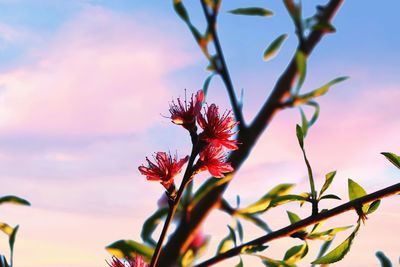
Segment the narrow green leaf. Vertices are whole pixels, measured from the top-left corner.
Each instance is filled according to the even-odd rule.
[[[348,187],[349,199],[352,200],[359,198],[366,195],[367,194],[365,190],[357,183],[351,179],[348,179]]]
[[[287,212],[288,216],[291,223],[292,224],[293,224],[301,220],[301,218],[296,214],[292,212],[288,211]]]
[[[225,252],[232,248],[233,248],[233,241],[231,239],[230,235],[221,240],[221,241],[218,246],[217,251],[217,255]]]
[[[299,195],[283,195],[285,196],[280,196],[272,200],[268,208],[267,209],[291,202],[296,201],[302,202],[307,201],[307,198],[304,197]]]
[[[321,197],[320,196],[320,200],[325,199],[333,199],[340,200],[342,199],[338,196],[333,194],[328,194],[326,195],[325,195]]]
[[[144,257],[147,261],[151,260],[154,250],[152,247],[148,246],[145,245],[132,240],[120,240],[113,243],[106,247],[106,250],[111,254],[119,258],[127,258],[125,257],[132,259],[138,254]]]
[[[288,35],[286,34],[282,34],[273,41],[267,48],[264,52],[263,57],[264,60],[267,61],[275,57],[279,50],[282,44],[286,39]]]
[[[265,250],[265,249],[269,247],[265,245],[247,245],[249,246],[244,246],[241,250],[241,254],[253,254],[257,252],[261,252]]]
[[[10,236],[12,233],[14,229],[12,227],[5,223],[0,222],[0,230],[6,234],[6,235]]]
[[[250,214],[254,214],[262,212],[266,210],[270,205],[271,201],[283,195],[285,195],[292,190],[294,184],[280,184],[272,189],[266,194],[261,198],[254,203],[245,208],[236,210],[238,213],[242,214],[246,213]]]
[[[295,91],[295,95],[297,95],[305,80],[307,67],[306,59],[306,55],[303,52],[299,51],[296,54],[296,62],[299,76],[298,79],[297,86]]]
[[[393,153],[389,152],[382,152],[381,154],[385,156],[390,162],[398,168],[400,169],[400,156],[397,155]]]
[[[240,205],[240,197],[238,194],[236,197],[236,205],[238,209]]]
[[[241,257],[240,256],[240,260],[239,263],[234,267],[243,267],[243,262]]]
[[[237,230],[240,242],[242,243],[243,241],[243,229],[242,225],[239,220],[236,220],[237,226]]]
[[[168,211],[168,208],[163,208],[158,210],[145,221],[142,228],[141,237],[142,238],[144,242],[146,242],[155,247],[157,243],[152,237],[152,235],[154,231],[160,223],[162,218],[167,215]]]
[[[298,261],[306,256],[308,252],[308,247],[307,243],[304,243],[304,244],[292,247],[288,250],[286,252],[283,259],[285,262],[294,263]]]
[[[358,224],[354,231],[353,232],[347,239],[334,249],[324,256],[312,262],[312,264],[330,264],[339,261],[344,258],[345,255],[349,252],[352,242],[354,239],[359,229],[360,225],[360,223],[358,223]]]
[[[12,204],[23,205],[30,206],[31,204],[26,200],[16,196],[10,195],[6,196],[0,197],[0,204],[5,204],[7,203]]]
[[[296,125],[296,134],[299,144],[302,149],[304,148],[304,135],[302,129],[299,125]]]
[[[237,217],[238,215],[239,217],[249,221],[253,223],[268,233],[272,232],[271,228],[268,225],[268,224],[261,219],[257,217],[256,216],[255,214],[241,213],[237,213]]]
[[[325,181],[320,191],[320,194],[319,194],[321,197],[323,193],[328,189],[332,182],[336,174],[336,171],[333,171],[325,175]]]
[[[378,209],[379,206],[381,201],[379,200],[377,200],[373,202],[369,205],[368,210],[366,213],[366,214],[370,214],[374,212]]]
[[[317,97],[321,96],[325,94],[329,91],[330,87],[338,83],[348,79],[350,77],[339,77],[318,88],[308,93],[301,95],[297,96],[298,99],[301,99],[301,102],[304,103],[309,101]]]
[[[184,6],[181,0],[173,0],[173,4],[175,12],[179,15],[180,18],[186,22],[189,21],[189,17],[185,7]]]
[[[320,248],[320,250],[318,254],[317,258],[321,258],[329,248],[333,241],[333,237],[332,239],[324,242]],[[315,265],[316,264],[312,264],[311,267],[314,267]],[[322,264],[321,266],[323,266]]]
[[[308,123],[308,127],[310,127],[315,123],[319,116],[320,111],[320,107],[318,103],[314,101],[309,101],[306,103],[305,104],[313,107],[314,108],[314,112],[312,117],[309,121]]]
[[[269,10],[263,8],[255,7],[250,7],[246,8],[239,8],[232,10],[228,11],[229,13],[237,15],[244,15],[261,16],[272,16],[273,14],[273,12]]]
[[[302,125],[301,124],[302,131],[304,135],[304,137],[307,135],[309,126],[308,125],[308,121],[304,112],[302,108],[300,106],[299,110],[300,110]]]
[[[265,266],[270,267],[298,267],[294,264],[285,262],[285,261],[270,259],[272,258],[265,257],[260,255],[256,255],[261,259],[262,259],[262,262]]]
[[[329,240],[333,238],[335,234],[339,232],[344,231],[352,227],[351,225],[349,226],[339,227],[331,229],[321,232],[315,232],[309,235],[307,238],[312,239],[320,239]],[[322,238],[320,237],[325,237],[323,236],[328,236],[328,238]]]
[[[233,242],[236,248],[237,246],[237,242],[236,235],[234,230],[231,226],[227,225],[227,226],[229,230],[229,236],[230,238]]]
[[[379,251],[375,253],[376,256],[380,262],[381,267],[392,267],[393,265],[389,258],[381,251]]]
[[[10,254],[10,267],[13,267],[13,263],[14,247],[15,242],[17,231],[18,233],[19,225],[18,225],[16,226],[15,226],[10,236],[9,237]]]

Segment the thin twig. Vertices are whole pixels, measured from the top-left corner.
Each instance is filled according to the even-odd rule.
[[[193,143],[192,150],[189,160],[182,182],[174,200],[170,205],[168,214],[166,219],[154,253],[151,260],[150,267],[154,267],[158,265],[157,264],[160,254],[162,246],[166,236],[166,234],[174,216],[179,205],[179,203],[185,189],[192,179],[194,171],[193,168],[194,161],[198,153],[197,143]]]
[[[224,56],[216,29],[217,10],[213,10],[213,13],[210,12],[204,0],[201,0],[203,11],[207,21],[207,26],[211,34],[216,53],[217,60],[216,65],[216,70],[222,79],[226,87],[230,100],[232,108],[233,113],[237,121],[241,122],[238,126],[240,131],[244,130],[245,126],[245,123],[243,115],[235,93],[234,87],[232,82],[226,62]]]
[[[263,236],[229,250],[210,259],[195,266],[196,267],[203,267],[210,266],[225,259],[241,254],[245,249],[246,247],[253,246],[258,246],[266,243],[270,241],[290,235],[308,226],[312,225],[343,213],[379,199],[391,196],[400,193],[400,183],[398,183],[364,196],[360,198],[353,200],[327,211],[313,215],[295,223]]]

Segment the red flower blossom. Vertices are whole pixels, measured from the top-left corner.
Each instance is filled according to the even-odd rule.
[[[187,103],[186,96],[185,92],[185,100],[183,104],[179,97],[176,104],[173,100],[170,106],[169,110],[171,114],[171,119],[174,124],[181,125],[185,128],[189,130],[193,129],[195,126],[196,118],[199,114],[201,110],[202,105],[204,98],[204,94],[202,90],[199,90],[196,94],[195,99],[193,99],[193,94],[189,103]]]
[[[235,150],[238,148],[237,144],[238,144],[237,140],[229,140],[230,137],[236,133],[230,131],[239,123],[234,121],[234,119],[230,111],[226,111],[221,117],[218,112],[218,108],[215,104],[211,104],[206,111],[204,115],[200,114],[197,119],[198,123],[203,130],[203,131],[199,136],[200,140],[202,140],[217,147],[219,146],[223,146],[231,150]]]
[[[226,160],[222,146],[216,147],[212,145],[208,145],[207,147],[200,152],[200,157],[197,163],[200,171],[207,170],[211,173],[210,174],[217,178],[221,178],[225,175],[222,173],[231,172],[234,170],[230,163],[225,162]]]
[[[168,190],[174,182],[174,177],[179,174],[181,170],[183,165],[188,161],[188,156],[184,157],[178,161],[177,156],[173,158],[171,155],[164,152],[157,152],[154,158],[156,163],[152,162],[146,157],[148,163],[148,167],[143,166],[139,166],[138,168],[142,175],[146,176],[148,180],[160,181],[163,186]]]
[[[138,254],[134,260],[125,259],[125,264],[114,256],[113,255],[111,264],[107,262],[107,264],[111,267],[146,267],[150,266],[148,264],[144,262],[143,258],[139,255]],[[126,265],[127,264],[129,265]]]

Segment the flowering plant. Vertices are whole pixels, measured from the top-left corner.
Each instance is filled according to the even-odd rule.
[[[251,255],[257,257],[266,266],[295,266],[309,253],[311,241],[320,240],[324,242],[316,259],[312,260],[313,265],[325,265],[341,261],[349,251],[356,236],[369,215],[378,210],[381,198],[400,193],[400,183],[369,194],[354,180],[348,179],[348,202],[331,209],[322,209],[321,203],[330,200],[342,200],[337,194],[327,193],[336,175],[336,171],[328,172],[323,183],[319,188],[311,164],[307,156],[305,141],[310,128],[317,120],[320,109],[317,99],[328,92],[332,86],[347,79],[347,77],[339,77],[314,90],[300,94],[306,76],[307,60],[313,49],[324,35],[335,31],[330,22],[343,1],[331,0],[324,6],[318,6],[316,14],[309,18],[302,18],[302,4],[292,0],[282,1],[294,24],[298,45],[288,66],[278,80],[269,97],[251,123],[246,123],[242,110],[243,101],[238,99],[230,75],[220,43],[216,24],[222,0],[200,0],[206,24],[203,34],[193,23],[185,6],[181,0],[173,0],[173,6],[178,16],[184,21],[209,63],[207,69],[212,73],[206,80],[202,89],[190,97],[189,101],[178,98],[169,105],[170,118],[173,124],[179,125],[189,133],[192,145],[190,154],[181,158],[166,152],[156,152],[151,160],[146,157],[147,165],[139,165],[139,172],[149,180],[160,182],[165,190],[165,197],[159,201],[159,208],[143,225],[141,236],[144,243],[128,240],[120,240],[108,246],[107,250],[121,257],[133,259],[139,255],[152,266],[210,266],[229,258],[239,256],[239,262],[236,266],[243,266],[242,255]],[[276,185],[264,195],[249,205],[241,208],[239,196],[235,208],[222,196],[237,171],[247,158],[257,141],[277,112],[291,107],[299,107],[302,123],[295,126],[295,133],[307,171],[309,191],[301,193],[290,193],[294,185],[285,183]],[[209,240],[200,229],[202,224],[213,209],[218,209],[228,214],[236,220],[234,226],[228,225],[228,235],[220,241],[215,256],[198,264],[198,258],[207,246]],[[289,203],[298,203],[301,208],[306,202],[311,208],[310,215],[304,218],[291,211],[287,211],[289,225],[273,231],[261,216],[272,209]],[[213,76],[220,76],[228,93],[232,109],[221,113],[216,104],[205,104],[206,93]],[[283,237],[289,237],[300,240],[301,244],[289,247],[282,259],[263,254],[270,242]],[[324,221],[353,209],[357,217],[356,226],[340,225],[330,229],[321,230]],[[231,10],[231,14],[251,16],[270,16],[272,12],[264,8],[250,7]],[[266,232],[258,238],[244,242],[244,228],[241,221],[247,221]],[[284,34],[274,40],[266,49],[263,56],[264,60],[269,60],[276,54],[288,35]],[[327,250],[338,232],[346,231],[350,228],[354,229],[343,242],[329,252]],[[193,192],[193,182],[196,175],[207,170],[212,177]],[[400,170],[400,157],[394,153],[384,152],[382,154]],[[154,232],[165,218],[160,236],[156,242],[152,236]],[[164,245],[171,222],[176,222],[176,228]],[[312,107],[314,111],[310,119],[304,112],[304,106]],[[182,172],[183,177],[179,186],[175,185],[175,177]],[[383,253],[377,257],[384,263]],[[114,258],[116,266],[120,266],[118,260]]]

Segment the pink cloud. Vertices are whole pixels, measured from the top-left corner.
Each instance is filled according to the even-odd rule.
[[[0,108],[0,132],[5,133],[19,132],[28,133],[77,135],[84,134],[105,134],[129,132],[139,132],[153,124],[161,112],[165,111],[166,102],[170,97],[164,78],[170,71],[184,66],[193,61],[193,57],[178,49],[182,44],[174,34],[165,34],[161,30],[146,26],[132,18],[96,7],[88,7],[87,9],[65,24],[53,38],[42,48],[31,52],[26,64],[0,75],[0,85],[2,89],[2,102]]]

